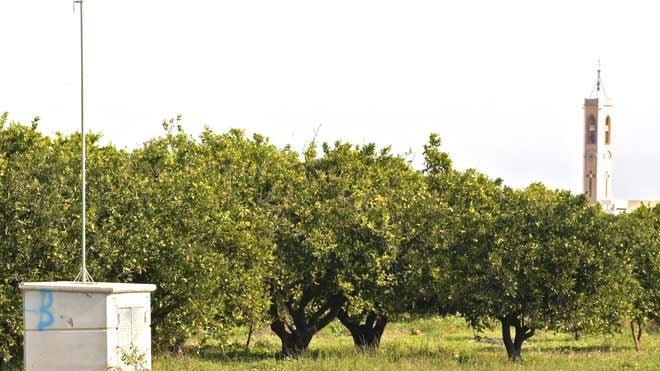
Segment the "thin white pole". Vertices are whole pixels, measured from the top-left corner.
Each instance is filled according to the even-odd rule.
[[[83,0],[79,0],[80,22],[80,90],[81,94],[80,98],[81,104],[81,127],[82,149],[82,230],[82,238],[81,242],[82,246],[82,282],[86,284],[88,275],[86,265],[86,137],[84,123],[84,43],[83,12]]]
[[[83,0],[74,0],[74,3],[79,4],[80,20],[80,110],[81,132],[81,145],[82,185],[82,228],[81,248],[82,252],[82,268],[76,280],[80,279],[84,283],[93,282],[87,270],[86,263],[86,136],[84,122],[85,115],[84,114],[84,31]]]

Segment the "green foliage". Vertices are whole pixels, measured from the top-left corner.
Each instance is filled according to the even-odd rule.
[[[74,139],[57,138],[52,140],[38,133],[35,126],[28,127],[13,123],[0,130],[0,218],[0,256],[2,256],[0,272],[0,352],[6,360],[20,353],[22,326],[22,305],[17,286],[20,281],[49,280],[59,280],[70,277],[75,277],[77,264],[73,251],[78,245],[78,233],[80,229],[79,208],[76,191],[79,166],[72,148],[81,148]]]
[[[650,320],[656,321],[660,320],[660,207],[650,208],[643,206],[631,213],[618,216],[616,221],[609,233],[612,246],[630,267],[628,278],[633,280],[626,289],[633,297],[632,301],[631,328],[636,346],[639,348],[641,344],[642,327]],[[638,325],[637,335],[634,329],[634,324]]]
[[[127,349],[123,348],[119,349],[121,354],[120,359],[123,365],[127,366],[132,371],[150,371],[150,369],[145,365],[147,362],[146,354],[143,353],[136,347],[132,345]],[[107,371],[124,371],[125,367],[116,366],[108,367]]]
[[[217,134],[207,129],[196,139],[184,132],[179,118],[163,121],[164,134],[131,152],[100,144],[100,134],[87,135],[88,193],[87,233],[90,271],[97,281],[150,282],[159,286],[153,297],[152,324],[155,348],[180,352],[188,340],[225,342],[233,327],[268,323],[281,339],[283,354],[304,352],[313,336],[338,317],[354,334],[376,331],[371,345],[377,346],[388,319],[402,317],[412,312],[460,313],[476,331],[484,331],[500,320],[506,344],[508,327],[513,326],[528,338],[538,329],[551,329],[576,334],[619,331],[622,318],[630,317],[641,324],[648,319],[658,320],[660,293],[660,209],[643,208],[631,214],[614,217],[587,203],[586,198],[535,184],[517,191],[472,169],[458,172],[447,154],[440,149],[440,137],[433,133],[425,147],[425,170],[416,172],[406,160],[374,145],[324,144],[319,152],[314,142],[301,154],[273,146],[261,135],[246,136],[240,129]],[[7,121],[7,113],[0,115],[0,341],[0,358],[7,360],[20,355],[22,311],[18,282],[66,280],[76,276],[80,262],[80,134],[46,137],[38,131],[39,117],[26,126]],[[470,364],[473,356],[461,353],[457,358]]]
[[[469,196],[469,203],[449,201],[451,205],[460,216],[457,240],[447,250],[451,300],[474,328],[480,330],[497,320],[502,322],[507,351],[513,360],[519,359],[522,342],[533,335],[536,329],[570,330],[578,333],[619,329],[621,322],[630,311],[630,302],[627,290],[630,282],[626,274],[626,267],[606,242],[605,235],[609,220],[599,209],[588,205],[585,198],[562,191],[551,191],[536,183],[521,192],[501,187],[497,183],[482,178],[479,194],[484,197]],[[516,341],[506,344],[509,326],[516,327]],[[474,189],[471,182],[475,177],[463,177],[460,181],[468,183],[461,186],[462,190]]]
[[[206,130],[198,143],[181,131],[172,134],[173,120],[167,136],[149,142],[131,155],[130,167],[131,185],[122,189],[125,194],[116,194],[115,204],[120,208],[116,215],[121,218],[109,220],[107,234],[121,239],[108,246],[133,246],[131,250],[117,249],[113,252],[121,256],[107,256],[106,264],[112,268],[110,276],[135,282],[156,282],[159,287],[154,296],[152,323],[157,343],[178,350],[188,338],[199,335],[203,339],[223,336],[228,327],[262,320],[268,301],[264,283],[272,263],[272,223],[269,217],[269,203],[280,181],[275,171],[280,164],[280,152],[259,137],[249,141],[238,129],[220,136]]]
[[[248,140],[239,129],[218,136],[207,130],[197,142],[176,127],[179,121],[166,121],[166,135],[148,142],[141,148],[130,153],[98,144],[99,135],[88,135],[88,223],[87,228],[89,269],[96,281],[131,282],[155,282],[158,288],[153,297],[152,326],[156,348],[179,349],[189,337],[223,338],[228,328],[250,322],[258,324],[264,320],[269,300],[265,283],[273,261],[273,223],[270,217],[274,194],[280,186],[283,178],[277,169],[293,156],[276,149],[260,135]],[[53,139],[42,136],[35,125],[29,127],[14,123],[0,130],[0,232],[0,251],[2,256],[0,297],[0,353],[6,360],[20,354],[22,311],[18,282],[25,281],[69,280],[76,276],[80,262],[80,135],[58,136]]]
[[[425,149],[427,178],[430,187],[452,210],[451,226],[442,246],[444,259],[437,259],[433,264],[440,273],[432,277],[439,301],[450,311],[459,311],[477,332],[492,326],[495,321],[502,322],[505,344],[511,359],[519,359],[522,342],[532,336],[536,329],[552,329],[572,332],[577,335],[594,331],[609,332],[620,329],[620,323],[629,314],[635,283],[630,278],[630,267],[625,257],[609,241],[607,232],[613,220],[596,206],[589,206],[584,196],[575,196],[565,191],[552,191],[539,184],[534,184],[523,190],[515,190],[502,186],[501,180],[493,180],[473,170],[461,172],[452,170],[446,155],[439,150],[440,140],[434,134]],[[507,344],[510,326],[516,327],[516,339]]]

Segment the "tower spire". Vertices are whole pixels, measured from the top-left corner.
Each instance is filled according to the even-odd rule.
[[[604,97],[607,101],[607,96],[601,76],[601,70],[602,72],[600,58],[598,59],[597,70],[597,79],[595,84],[592,89],[590,96],[592,98],[600,98],[601,92],[602,89],[603,99]]]

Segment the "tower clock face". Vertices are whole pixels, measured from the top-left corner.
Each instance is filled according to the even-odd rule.
[[[590,152],[588,155],[588,159],[590,160],[594,160],[596,156],[595,155],[593,152]]]

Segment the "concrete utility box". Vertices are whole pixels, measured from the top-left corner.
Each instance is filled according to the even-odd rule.
[[[150,284],[97,283],[63,282],[35,282],[21,284],[24,306],[24,355],[26,371],[82,371],[133,370],[122,363],[121,355],[130,351],[132,346],[140,354],[144,354],[144,362],[141,366],[151,369],[151,321],[150,296],[157,286]]]

